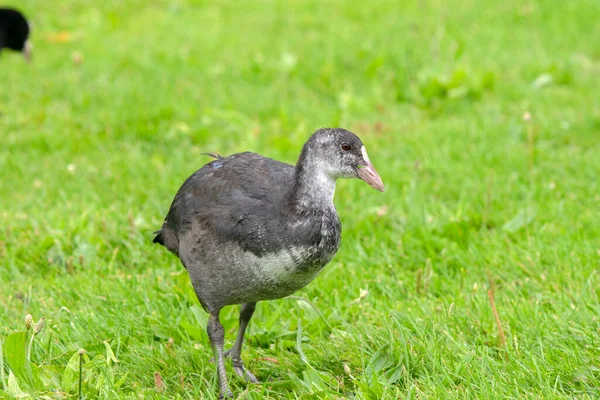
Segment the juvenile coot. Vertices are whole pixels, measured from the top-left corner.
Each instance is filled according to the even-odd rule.
[[[31,46],[28,40],[30,29],[28,21],[20,11],[12,8],[0,8],[0,54],[4,48],[16,51],[21,52],[27,61],[29,61],[31,57]]]
[[[216,360],[221,395],[231,397],[225,370],[224,357],[230,355],[236,373],[252,382],[258,382],[254,375],[244,367],[240,357],[244,333],[258,301],[277,299],[287,296],[307,285],[332,258],[340,245],[341,226],[333,201],[337,178],[360,178],[377,190],[385,190],[382,181],[372,164],[360,139],[353,133],[343,129],[324,128],[315,132],[305,144],[295,167],[249,152],[219,157],[205,165],[186,180],[175,196],[163,225],[154,240],[176,254],[187,269],[197,296],[204,309],[210,314],[207,330]],[[224,330],[219,320],[219,312],[226,305],[242,304],[237,339],[231,350],[223,352]]]

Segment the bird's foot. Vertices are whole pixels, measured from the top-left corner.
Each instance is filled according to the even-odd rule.
[[[255,376],[255,375],[246,368],[245,367],[241,359],[233,359],[231,354],[232,348],[223,353],[224,357],[232,359],[233,368],[236,374],[246,380],[252,383],[261,383]],[[209,361],[214,363],[214,357]]]
[[[236,374],[241,377],[252,383],[253,383],[257,384],[261,382],[246,368],[244,366],[241,360],[233,360],[233,367]]]

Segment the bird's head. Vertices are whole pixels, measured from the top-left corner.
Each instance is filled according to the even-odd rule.
[[[350,131],[340,128],[324,128],[316,131],[307,142],[304,147],[301,158],[310,158],[312,162],[310,168],[318,168],[324,171],[326,175],[333,179],[342,178],[358,178],[364,181],[374,188],[383,192],[385,188],[383,183],[378,173],[371,162],[366,149],[359,137]]]

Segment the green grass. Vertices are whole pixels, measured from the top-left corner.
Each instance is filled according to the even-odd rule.
[[[600,398],[600,355],[600,155],[600,2],[589,0],[508,1],[436,0],[401,2],[283,1],[235,2],[191,0],[46,2],[26,0],[16,2],[34,21],[34,62],[27,66],[17,54],[3,53],[0,59],[0,339],[4,343],[0,398],[28,393],[32,398],[77,398],[79,387],[79,349],[83,349],[82,386],[84,398],[216,398],[217,388],[205,326],[207,318],[197,302],[185,270],[172,255],[150,242],[181,182],[208,159],[199,153],[216,150],[224,155],[249,149],[293,164],[309,133],[321,126],[344,126],[361,136],[388,189],[383,195],[359,181],[339,182],[336,203],[344,228],[341,250],[319,277],[297,294],[312,301],[323,317],[301,300],[285,299],[260,304],[248,330],[243,358],[264,385],[247,385],[231,375],[233,390],[249,399]],[[24,317],[29,313],[46,323],[34,340],[28,363]],[[237,329],[237,306],[221,313],[229,345]],[[507,341],[502,345],[488,296],[491,288]],[[155,372],[163,376],[164,392],[157,391]]]

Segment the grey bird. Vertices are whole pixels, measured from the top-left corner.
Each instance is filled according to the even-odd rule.
[[[226,356],[231,357],[235,373],[253,383],[258,383],[257,378],[243,365],[241,352],[244,334],[257,302],[282,298],[295,292],[310,283],[336,253],[340,244],[341,226],[333,201],[337,178],[360,178],[379,191],[384,191],[383,182],[369,159],[366,149],[358,136],[342,128],[323,128],[315,132],[305,144],[295,166],[284,163],[249,152],[234,154],[227,157],[212,155],[216,159],[203,166],[185,181],[175,196],[161,230],[157,231],[154,240],[176,254],[187,269],[196,294],[202,306],[209,314],[207,330],[216,363],[221,397],[233,397],[227,379],[224,361]],[[220,310],[225,306],[241,304],[238,335],[230,351],[224,352],[224,330],[219,319]]]
[[[4,48],[20,52],[22,53],[26,61],[30,61],[32,48],[29,40],[30,28],[29,23],[23,14],[18,10],[11,8],[0,8],[0,53]]]

